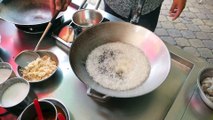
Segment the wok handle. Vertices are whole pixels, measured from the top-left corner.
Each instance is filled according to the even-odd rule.
[[[109,96],[102,94],[90,88],[88,88],[87,91],[87,95],[91,97],[100,102],[104,102],[109,99]]]

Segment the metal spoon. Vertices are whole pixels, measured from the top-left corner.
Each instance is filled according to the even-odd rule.
[[[38,53],[34,51],[37,51],[39,46],[40,46],[40,44],[45,36],[48,32],[52,25],[54,21],[60,12],[61,11],[56,11],[56,13],[48,24],[46,28],[38,42],[34,50],[33,51],[27,50],[23,51],[16,56],[15,61],[19,66],[24,67],[26,66],[31,62],[35,60],[40,57]]]

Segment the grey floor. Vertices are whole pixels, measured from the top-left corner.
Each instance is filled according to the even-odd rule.
[[[185,8],[183,12],[180,17],[176,20],[171,22],[171,18],[168,17],[169,10],[173,0],[165,0],[163,3],[161,10],[159,21],[155,33],[163,40],[183,50],[203,59],[212,64],[213,64],[213,0],[202,0],[201,4],[199,0],[187,0],[187,3]],[[90,2],[94,4],[96,0],[90,0]],[[100,9],[103,9],[103,4],[101,4]]]

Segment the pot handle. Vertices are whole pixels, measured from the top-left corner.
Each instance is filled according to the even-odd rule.
[[[87,91],[87,95],[95,99],[96,100],[100,101],[101,102],[105,102],[108,98],[109,100],[109,96],[102,94],[90,88],[88,88]]]

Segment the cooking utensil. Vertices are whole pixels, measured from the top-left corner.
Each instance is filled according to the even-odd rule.
[[[46,56],[46,55],[50,57],[52,60],[56,62],[56,64],[57,68],[54,70],[50,76],[44,79],[40,80],[35,80],[27,81],[32,84],[33,83],[39,83],[43,81],[48,80],[52,75],[53,77],[53,74],[57,71],[59,63],[57,56],[52,52],[45,50],[39,50],[35,52],[41,57]],[[20,66],[18,66],[17,69],[18,75],[23,78],[23,73],[22,75],[23,68]]]
[[[59,120],[66,120],[63,114],[62,113],[58,113],[58,115],[57,115]]]
[[[44,120],[41,108],[39,103],[37,99],[36,98],[33,102],[35,107],[38,118],[38,120]]]
[[[19,66],[24,67],[26,66],[31,62],[35,60],[40,57],[35,51],[27,50],[25,50],[21,52],[15,57],[15,61]]]
[[[72,21],[73,19],[73,23],[84,30],[84,29],[92,26],[102,22],[103,18],[102,14],[97,10],[100,5],[101,1],[102,0],[98,0],[98,1],[95,6],[95,9],[82,9],[74,13],[72,19],[73,17]]]
[[[59,112],[63,114],[63,115],[66,119],[67,120],[72,120],[72,118],[68,109],[62,102],[62,101],[59,100],[54,98],[45,98],[41,100],[46,100],[54,104],[57,109],[58,114]]]
[[[38,101],[41,108],[41,110],[43,113],[43,117],[44,119],[42,120],[57,120],[57,110],[54,104],[49,101],[45,100],[40,100]],[[34,106],[34,103],[32,103],[28,105],[22,112],[19,116],[19,118],[18,116],[19,120],[36,120],[37,118],[36,110]]]
[[[74,38],[75,32],[74,28],[70,25],[73,23],[73,19],[69,24],[63,27],[60,31],[58,35],[59,37],[67,42],[72,42]],[[83,9],[86,4],[87,0],[84,0],[82,4],[79,6],[78,10],[82,9],[82,7]]]
[[[33,33],[39,33],[43,32],[49,22],[53,16],[51,7],[52,7],[49,0],[6,0],[1,0],[0,3],[0,18],[4,19],[6,21],[10,22],[14,24],[19,28],[25,31],[27,31]],[[61,12],[58,16],[56,21],[58,22],[62,20],[61,18],[63,18],[63,13]]]
[[[48,24],[46,28],[38,42],[34,50],[35,51],[28,51],[30,50],[23,51],[19,54],[17,56],[15,59],[15,61],[19,66],[24,67],[26,66],[31,62],[35,60],[40,57],[38,53],[34,52],[37,51],[39,46],[40,46],[40,44],[45,36],[48,32],[52,25],[54,21],[60,12],[61,11],[56,11],[56,13]]]
[[[72,20],[69,24],[69,25],[66,26],[61,29],[58,35],[60,38],[67,42],[73,42],[73,41],[75,37],[75,29],[70,25],[73,23],[80,29],[86,30],[85,29],[87,28],[102,22],[103,18],[102,14],[96,10],[99,8],[101,1],[102,0],[98,0],[98,1],[95,6],[95,10],[91,9],[81,9],[84,8],[85,4],[88,1],[86,0],[85,0],[79,8],[73,15]]]
[[[211,67],[207,68],[206,68],[201,71],[197,80],[197,82],[199,93],[201,97],[205,104],[211,108],[212,110],[213,108],[213,103],[207,96],[208,94],[204,92],[204,88],[206,87],[202,87],[204,83],[203,82],[205,79],[209,77],[209,78],[213,78],[213,68],[209,68]],[[212,86],[210,82],[209,84],[210,86],[208,87]],[[210,98],[210,95],[209,96]]]
[[[1,58],[0,61],[0,84],[1,84],[8,80],[10,78],[16,77],[15,72],[13,70],[12,66],[7,62],[5,62],[1,61]]]
[[[108,96],[112,97],[125,98],[140,96],[151,92],[160,86],[164,82],[166,78],[169,73],[171,65],[171,58],[168,50],[166,46],[162,40],[152,32],[140,26],[139,26],[124,22],[105,22],[90,28],[83,32],[79,34],[79,35],[73,43],[69,54],[69,58],[71,66],[74,72],[79,79],[88,86],[87,94],[93,97],[99,96],[98,99],[104,99]],[[88,56],[93,49],[103,44],[110,42],[115,42],[117,41],[124,42],[133,45],[143,51],[147,57],[151,66],[151,70],[148,79],[142,84],[138,87],[130,90],[120,91],[113,90],[105,88],[95,82],[89,75],[86,69],[85,63]],[[91,93],[91,89],[104,95],[99,95]]]

